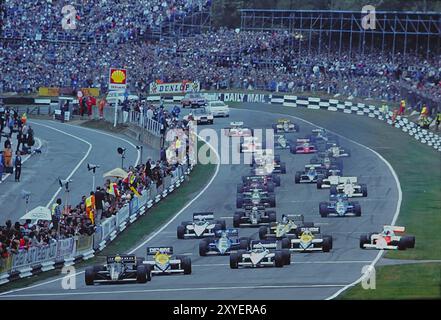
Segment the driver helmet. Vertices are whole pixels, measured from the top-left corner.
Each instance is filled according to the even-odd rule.
[[[282,223],[286,223],[285,224],[288,222],[288,218],[284,213],[282,216]]]

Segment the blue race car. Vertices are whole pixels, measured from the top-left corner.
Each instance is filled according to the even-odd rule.
[[[330,195],[330,202],[320,202],[319,207],[319,212],[321,217],[336,216],[340,217],[349,216],[361,216],[361,205],[357,202],[352,202],[348,201],[348,196],[344,194],[339,194],[335,195]]]
[[[214,238],[207,238],[202,240],[199,245],[199,252],[200,256],[213,255],[228,255],[233,251],[235,252],[239,250],[247,250],[249,246],[250,240],[249,238],[238,238],[238,229],[227,229],[225,230],[219,230]]]

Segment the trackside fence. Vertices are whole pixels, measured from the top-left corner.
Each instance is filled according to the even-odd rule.
[[[163,185],[157,189],[153,183],[148,189],[144,190],[140,197],[134,197],[130,202],[126,204],[114,215],[102,221],[97,227],[93,235],[81,235],[52,242],[47,245],[32,247],[27,250],[22,250],[5,258],[0,258],[0,285],[17,279],[26,277],[40,272],[74,264],[76,262],[89,259],[102,250],[114,239],[129,225],[145,214],[147,214],[152,206],[166,197],[181,185],[187,175],[193,170],[193,166],[182,165],[173,170],[171,175],[164,178]]]

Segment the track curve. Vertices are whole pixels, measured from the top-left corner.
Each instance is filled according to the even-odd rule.
[[[227,226],[232,226],[232,218],[235,208],[235,187],[241,176],[249,173],[249,167],[245,165],[221,165],[217,176],[201,197],[182,212],[177,219],[156,236],[149,241],[148,246],[173,246],[176,254],[187,254],[192,258],[193,272],[191,276],[170,276],[156,277],[146,285],[137,285],[125,284],[88,287],[84,285],[83,275],[79,274],[77,280],[77,290],[62,290],[60,280],[55,279],[19,291],[3,294],[0,298],[65,299],[180,299],[184,300],[205,299],[325,299],[359,278],[363,266],[371,263],[378,255],[378,251],[366,251],[359,249],[358,238],[360,233],[377,230],[382,224],[390,224],[399,205],[399,191],[393,174],[388,167],[377,155],[360,145],[343,138],[341,144],[351,149],[353,157],[344,159],[345,175],[358,176],[360,180],[368,185],[369,197],[360,200],[363,212],[360,218],[321,218],[318,212],[318,203],[327,199],[329,192],[316,190],[316,185],[294,185],[294,172],[302,168],[311,158],[307,155],[292,155],[287,151],[279,151],[283,162],[287,162],[287,174],[282,175],[282,184],[276,191],[277,204],[276,209],[278,218],[284,213],[303,213],[307,221],[312,221],[320,225],[324,233],[332,235],[334,239],[334,249],[327,253],[292,254],[292,265],[279,269],[270,268],[230,270],[228,257],[199,257],[198,250],[199,240],[176,240],[176,225],[185,220],[191,220],[192,212],[203,211],[214,211],[216,218],[227,217]],[[239,120],[255,128],[270,128],[280,115],[265,112],[233,109],[229,119],[216,119],[213,128],[220,129],[227,126],[232,121]],[[300,132],[292,137],[305,135],[313,129],[313,125],[299,120],[293,120],[300,123]],[[240,235],[258,237],[256,229],[240,229]],[[146,245],[135,251],[137,255],[145,256]]]

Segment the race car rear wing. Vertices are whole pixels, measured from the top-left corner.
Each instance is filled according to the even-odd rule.
[[[300,227],[299,229],[301,233],[306,232],[304,231],[309,231],[314,234],[319,234],[320,232],[320,227]]]
[[[383,231],[384,230],[388,229],[391,230],[396,233],[404,233],[405,231],[405,227],[399,226],[384,225],[383,227]]]
[[[323,167],[322,166],[322,164],[306,164],[305,166],[305,170],[308,170],[312,167],[316,168],[315,169]]]
[[[196,212],[198,213],[193,213],[193,220],[213,220],[214,218],[214,213],[212,212]]]
[[[134,255],[115,255],[113,256],[107,256],[106,261],[107,259],[107,264],[115,263],[117,262],[132,263],[136,263],[136,256]]]
[[[305,143],[309,143],[310,141],[310,139],[304,138],[298,138],[297,140],[296,138],[296,143],[298,144]]]
[[[247,204],[249,205],[245,205],[244,208],[246,210],[252,210],[253,208],[257,208],[257,210],[264,210],[267,208],[263,205],[253,205]]]
[[[264,247],[263,248],[271,250],[272,249],[277,249],[277,240],[252,240],[250,244],[250,246],[251,250]]]
[[[169,246],[170,247],[147,247],[147,255],[154,255],[159,252],[159,253],[163,254],[167,254],[169,255],[173,254],[173,247]]]
[[[337,177],[339,178],[338,181],[339,184],[348,183],[346,182],[353,183],[357,183],[357,177]]]
[[[276,121],[279,123],[290,122],[290,120],[285,118],[281,118]]]
[[[304,216],[301,214],[290,214],[286,215],[287,218],[292,221],[296,223],[300,222],[303,223],[304,221]]]
[[[226,237],[237,237],[239,233],[239,232],[237,228],[229,228],[225,230],[217,230],[216,232],[216,236],[219,237],[224,233],[228,236]]]
[[[237,122],[230,122],[230,126],[232,126],[239,127],[244,125],[244,123],[239,121]]]

